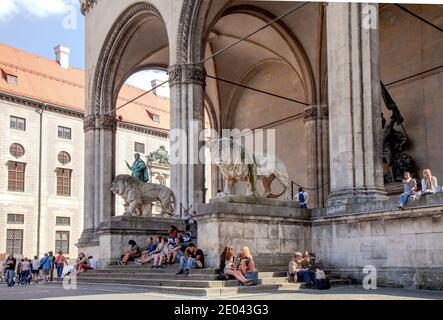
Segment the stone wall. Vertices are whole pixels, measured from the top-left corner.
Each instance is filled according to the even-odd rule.
[[[443,204],[443,195],[439,194],[414,203],[407,209],[402,211],[391,209],[393,202],[384,202],[385,210],[371,213],[364,212],[364,205],[361,213],[355,208],[347,213],[333,214],[321,216],[314,217],[312,223],[312,246],[324,268],[339,269],[341,273],[360,281],[367,275],[362,272],[364,267],[371,265],[377,268],[378,285],[420,288],[443,289]]]
[[[243,247],[248,246],[254,258],[258,269],[262,270],[274,266],[286,266],[291,256],[295,251],[309,249],[311,245],[310,240],[309,211],[294,208],[247,204],[243,203],[211,203],[200,207],[198,211],[198,245],[205,253],[207,267],[219,267],[219,256],[227,244],[232,244],[236,253]]]

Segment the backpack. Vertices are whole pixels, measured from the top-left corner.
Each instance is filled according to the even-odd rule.
[[[216,279],[216,280],[221,281],[225,281],[229,280],[229,277],[223,273],[219,273]]]
[[[299,199],[300,204],[305,204],[305,197],[303,192],[299,192],[301,193],[298,193]]]
[[[329,279],[325,278],[326,279],[318,279],[314,280],[314,288],[318,290],[327,290],[331,288],[330,284]]]
[[[258,285],[259,283],[258,272],[248,272],[245,274],[245,278],[248,280],[252,280],[253,281],[253,285]]]

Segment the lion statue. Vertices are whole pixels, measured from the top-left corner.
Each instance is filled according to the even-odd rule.
[[[225,180],[225,186],[223,194],[228,195],[232,195],[234,185],[240,181],[248,181],[248,195],[253,196],[258,196],[256,184],[257,180],[261,181],[264,191],[261,197],[268,198],[278,198],[284,195],[285,200],[291,200],[291,191],[290,184],[286,168],[276,156],[257,153],[251,154],[247,152],[245,147],[235,140],[227,138],[213,141],[209,143],[211,157],[214,162],[219,168]],[[278,195],[273,194],[270,187],[275,179],[282,185],[284,189],[282,193]]]
[[[152,216],[152,206],[153,202],[160,202],[162,208],[161,215],[164,216],[175,216],[176,199],[172,190],[167,187],[162,185],[142,182],[135,178],[129,175],[118,175],[112,183],[111,190],[114,194],[121,196],[124,201],[125,215],[148,216]]]

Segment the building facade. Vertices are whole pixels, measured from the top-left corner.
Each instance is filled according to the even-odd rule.
[[[443,50],[440,31],[391,4],[329,3],[286,1],[201,0],[147,1],[122,0],[111,4],[104,0],[81,0],[82,12],[86,17],[86,64],[92,75],[87,78],[85,148],[85,161],[93,165],[85,171],[86,193],[94,195],[85,199],[85,229],[82,235],[84,247],[103,249],[101,259],[108,264],[117,257],[118,251],[109,249],[112,230],[101,230],[101,223],[115,221],[114,200],[108,189],[115,175],[110,165],[118,154],[102,147],[117,141],[114,99],[118,86],[127,76],[146,66],[168,67],[171,92],[171,127],[186,132],[186,147],[180,151],[186,159],[191,158],[195,147],[194,127],[203,128],[205,111],[213,129],[276,129],[276,154],[285,163],[291,180],[310,189],[310,211],[299,212],[281,206],[274,209],[237,203],[204,205],[205,184],[203,163],[171,165],[171,186],[181,204],[199,208],[199,245],[209,255],[207,260],[213,267],[225,243],[234,243],[237,249],[247,243],[255,257],[276,261],[275,256],[286,258],[294,252],[310,248],[317,253],[326,267],[360,271],[368,264],[384,270],[383,279],[397,285],[426,285],[426,279],[437,279],[443,268],[442,227],[443,202],[440,195],[431,196],[403,211],[397,210],[395,201],[388,198],[393,187],[386,184],[386,176],[392,159],[388,156],[386,133],[408,138],[409,144],[401,144],[401,155],[413,157],[418,178],[423,169],[430,167],[436,176],[443,175],[441,164],[441,142],[435,135],[443,120],[441,111]],[[381,81],[385,84],[401,110],[404,122],[395,127],[385,125],[394,114],[383,105]],[[411,11],[441,28],[443,9],[440,5],[409,5]],[[211,174],[212,186],[221,186],[218,174]],[[263,95],[263,90],[275,95]],[[87,178],[93,174],[100,179]]]
[[[90,166],[84,159],[84,71],[69,66],[68,50],[59,47],[55,49],[56,59],[52,61],[5,45],[0,45],[0,136],[2,141],[0,148],[0,257],[12,252],[19,256],[32,257],[46,252],[63,250],[68,257],[75,257],[78,251],[76,245],[83,231],[84,189],[85,166]],[[116,164],[116,172],[123,174],[131,174],[124,162],[132,163],[134,153],[140,153],[143,159],[163,146],[169,151],[168,129],[169,125],[169,99],[152,94],[130,106],[129,110],[136,108],[139,112],[130,114],[124,111],[119,114],[121,120],[118,125],[118,136]],[[169,166],[159,166],[152,164],[151,169],[152,182],[170,184]],[[139,89],[125,85],[122,89],[118,101],[123,104],[141,93]],[[122,214],[122,206],[116,202],[116,214]]]

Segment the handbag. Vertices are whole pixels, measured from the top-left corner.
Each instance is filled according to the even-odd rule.
[[[259,283],[258,272],[248,272],[245,274],[245,278],[248,280],[252,280],[253,284],[254,285],[258,285]]]
[[[44,262],[39,265],[38,269],[39,271],[43,269],[43,265],[46,263],[49,258],[48,256],[44,261]]]

